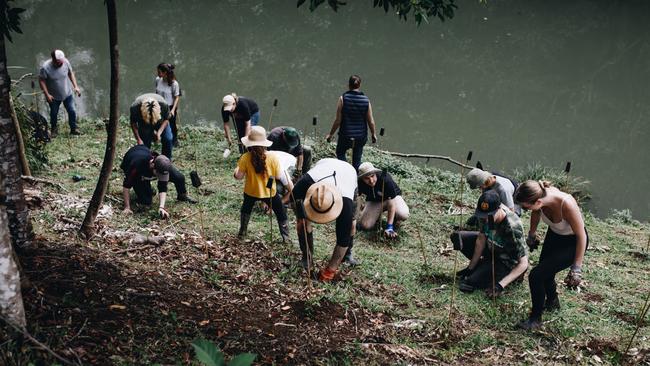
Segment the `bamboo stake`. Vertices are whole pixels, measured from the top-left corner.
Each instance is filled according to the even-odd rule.
[[[627,357],[627,355],[632,344],[634,339],[636,336],[639,330],[641,324],[645,318],[650,308],[650,291],[648,291],[648,295],[647,296],[644,304],[641,310],[637,319],[637,323],[635,329],[635,330],[629,340],[624,353],[622,357]]]
[[[491,245],[491,249],[492,281],[492,296],[493,304],[496,304],[496,295],[495,290],[496,290],[495,267],[495,246],[493,242]],[[494,216],[488,216],[488,229],[489,231],[493,230],[494,226]],[[486,243],[488,243],[489,237],[490,236],[486,235]]]
[[[270,211],[269,218],[269,225],[270,243],[273,243],[273,234],[272,236],[273,228],[273,222],[272,224],[273,216],[273,209],[272,200],[273,202],[272,190],[274,177],[270,176],[267,181],[267,182],[266,186],[269,191],[269,207]]]
[[[466,160],[465,164],[461,164],[459,184],[460,197],[461,209],[460,213],[459,232],[459,239],[462,248],[462,235],[460,235],[460,231],[462,231],[464,225],[463,218],[463,207],[462,200],[464,189],[464,170],[467,165],[472,157],[472,151],[469,151]],[[448,331],[451,324],[456,288],[456,275],[458,263],[458,254],[454,251],[454,263],[452,277],[453,277],[452,288],[452,292],[450,302],[448,317],[448,324],[447,329]]]
[[[415,223],[418,237],[419,238],[420,248],[422,252],[423,259],[424,261],[425,267],[429,267],[427,260],[424,243],[423,242],[421,235],[421,231],[419,225],[420,224]]]

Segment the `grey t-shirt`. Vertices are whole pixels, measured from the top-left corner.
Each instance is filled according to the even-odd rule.
[[[170,87],[167,81],[160,77],[156,77],[155,82],[155,88],[156,94],[161,95],[164,99],[170,108],[173,106],[173,102],[175,97],[180,95],[180,91],[179,84],[175,79]]]
[[[62,101],[72,94],[72,91],[68,77],[69,72],[73,72],[71,66],[68,60],[65,58],[63,64],[58,68],[53,65],[51,58],[43,63],[39,73],[39,78],[45,80],[46,86],[49,93],[56,101]]]
[[[496,177],[496,183],[492,189],[498,193],[500,197],[502,203],[510,209],[514,209],[514,203],[513,199],[514,191],[514,187],[512,183],[509,179],[498,176],[494,176]]]

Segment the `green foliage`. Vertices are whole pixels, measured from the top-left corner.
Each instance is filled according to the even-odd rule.
[[[400,19],[406,21],[408,15],[412,12],[416,22],[419,26],[423,21],[428,23],[429,17],[436,17],[442,21],[453,18],[455,9],[457,9],[457,5],[455,5],[454,0],[421,0],[417,1],[411,0],[373,0],[373,7],[378,8],[383,8],[386,13],[392,11],[396,13]],[[336,12],[340,6],[347,4],[339,0],[327,0],[328,5]],[[324,0],[310,0],[309,10],[313,11],[326,1]],[[307,0],[297,0],[297,8],[304,4]]]
[[[0,0],[0,34],[5,37],[11,42],[12,42],[11,32],[21,33],[22,35],[22,31],[20,28],[20,14],[26,10],[22,8],[15,8],[11,7],[9,3],[14,0]]]
[[[529,164],[524,168],[517,168],[514,172],[514,176],[520,183],[528,180],[549,181],[556,187],[565,192],[569,193],[577,200],[580,205],[591,199],[591,194],[589,190],[590,181],[578,176],[568,175],[561,169],[545,167],[538,163]]]
[[[212,343],[210,341],[203,339],[198,339],[191,343],[195,350],[197,359],[206,366],[248,366],[252,364],[256,357],[256,354],[246,353],[240,354],[233,358],[230,362],[226,363],[223,353]]]
[[[29,108],[22,103],[18,98],[14,98],[14,106],[17,118],[19,122],[25,148],[26,155],[30,168],[34,172],[38,172],[42,170],[47,166],[49,158],[47,149],[46,148],[46,142],[39,140],[34,137],[34,132],[36,128],[37,121],[33,121],[29,114]]]

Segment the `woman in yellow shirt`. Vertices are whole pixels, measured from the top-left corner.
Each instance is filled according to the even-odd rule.
[[[244,192],[244,198],[240,213],[240,227],[238,237],[246,236],[248,224],[254,203],[260,200],[271,206],[276,216],[283,242],[289,241],[288,218],[283,203],[288,202],[289,195],[294,185],[280,167],[279,160],[275,156],[266,153],[266,148],[273,143],[266,139],[266,130],[260,126],[253,126],[247,136],[243,137],[241,141],[248,151],[241,156],[235,169],[234,176],[237,180],[245,179]],[[287,189],[285,196],[281,198],[278,194],[276,188],[276,180],[280,181]],[[271,189],[267,188],[268,181],[271,180]]]

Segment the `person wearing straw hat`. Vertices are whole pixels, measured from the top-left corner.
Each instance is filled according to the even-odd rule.
[[[283,204],[288,202],[289,196],[293,188],[292,182],[282,171],[278,158],[274,155],[267,153],[266,149],[273,143],[266,139],[266,130],[260,126],[253,126],[247,136],[243,137],[241,141],[248,151],[241,156],[235,169],[234,176],[237,180],[245,179],[243,201],[240,212],[240,225],[238,237],[242,238],[246,236],[248,226],[254,203],[260,200],[271,206],[276,216],[283,242],[289,241],[288,217]],[[277,192],[276,179],[282,182],[286,189],[285,197],[281,198]],[[267,188],[268,179],[272,179],[271,189]]]
[[[258,125],[260,117],[260,111],[258,105],[253,99],[241,96],[237,96],[234,92],[224,96],[222,100],[223,104],[221,110],[222,118],[224,125],[224,131],[226,139],[231,146],[232,142],[230,127],[228,123],[232,118],[238,136],[238,140],[240,140],[249,134],[251,127]],[[245,148],[239,144],[239,150],[243,155]]]
[[[409,216],[409,208],[401,195],[401,190],[394,181],[389,173],[384,173],[380,170],[375,168],[371,162],[364,162],[359,167],[358,173],[359,187],[359,194],[366,196],[366,202],[359,221],[359,228],[362,230],[371,230],[381,217],[382,212],[387,211],[387,224],[384,233],[388,238],[396,238],[397,234],[394,228],[402,221],[406,220]]]
[[[305,174],[297,181],[293,193],[298,205],[303,205],[305,217],[298,217],[297,229],[300,247],[302,254],[301,263],[304,269],[313,268],[311,260],[313,253],[313,232],[312,223],[325,224],[336,220],[336,244],[331,258],[327,266],[318,272],[318,279],[322,281],[332,281],[341,261],[354,262],[352,251],[354,232],[354,219],[357,184],[356,171],[353,166],[346,162],[331,158],[327,158],[319,161]]]
[[[472,292],[476,289],[486,289],[486,293],[490,296],[498,296],[503,292],[504,288],[524,274],[528,267],[528,254],[525,243],[522,223],[519,217],[501,203],[498,193],[494,191],[487,191],[480,196],[474,215],[479,219],[479,232],[462,231],[453,233],[451,238],[455,250],[459,250],[471,261],[467,267],[456,274],[461,277],[459,284],[459,290],[467,293]],[[492,278],[496,282],[492,288]]]

